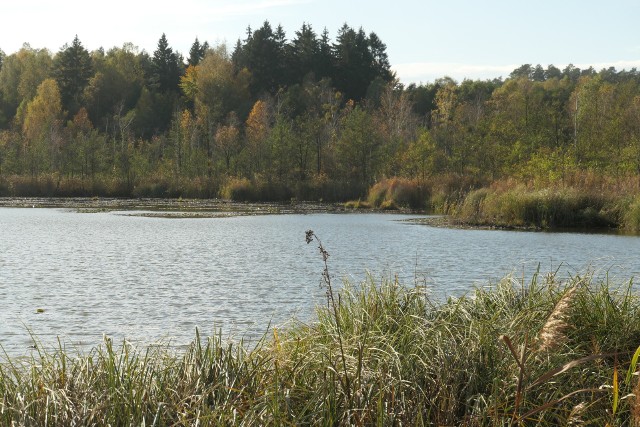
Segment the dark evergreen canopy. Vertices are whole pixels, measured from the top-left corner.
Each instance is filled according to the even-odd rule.
[[[154,52],[152,60],[152,74],[150,80],[150,86],[155,89],[161,92],[177,91],[181,72],[181,58],[169,45],[164,32],[158,42],[157,48]]]
[[[205,41],[202,45],[199,41],[198,38],[196,38],[189,52],[189,56],[187,64],[191,66],[195,66],[199,64],[199,63],[204,57],[209,46],[208,42]]]
[[[302,83],[306,76],[313,75],[316,80],[331,78],[335,86],[350,99],[359,100],[365,97],[369,87],[377,78],[387,83],[395,77],[391,71],[385,45],[374,32],[367,36],[362,28],[357,32],[346,24],[339,30],[337,41],[332,45],[326,28],[319,39],[311,26],[305,23],[288,44],[281,25],[274,31],[269,22],[265,21],[262,27],[255,31],[248,29],[246,39],[237,43],[232,57],[237,71],[246,68],[252,73],[252,94],[257,95],[264,92],[274,94],[280,89],[296,84]]]
[[[79,108],[82,93],[93,73],[93,66],[91,57],[88,52],[82,45],[77,35],[76,35],[71,45],[65,45],[55,57],[53,74],[59,87],[64,108],[72,114],[76,112]]]

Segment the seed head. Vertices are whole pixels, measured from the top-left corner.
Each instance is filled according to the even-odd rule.
[[[312,242],[314,237],[314,233],[313,230],[307,230],[306,233],[306,243],[308,244]]]

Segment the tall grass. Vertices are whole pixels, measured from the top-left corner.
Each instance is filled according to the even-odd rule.
[[[90,177],[72,177],[56,173],[42,174],[36,177],[19,175],[0,176],[0,197],[98,197],[191,198],[214,198],[219,197],[230,200],[246,202],[289,202],[293,199],[304,201],[342,202],[365,195],[367,190],[359,184],[330,179],[325,175],[313,175],[304,180],[293,182],[268,180],[261,176],[255,176],[250,179],[242,177],[210,176],[177,177],[159,172],[143,177],[135,177],[129,180],[107,174]]]
[[[609,194],[602,192],[587,192],[574,188],[564,188],[530,189],[522,185],[516,185],[512,187],[499,187],[484,188],[472,191],[460,202],[454,212],[454,217],[466,223],[482,225],[546,228],[593,228],[616,227],[620,225],[621,209],[620,200]]]
[[[628,201],[627,207],[624,211],[623,222],[623,228],[629,231],[636,233],[640,233],[640,194],[634,198]]]
[[[380,209],[399,209],[406,208],[418,210],[425,210],[442,214],[450,214],[452,208],[472,190],[483,187],[487,183],[474,177],[454,174],[442,174],[422,180],[414,178],[399,177],[385,178],[377,182],[370,187],[367,193],[366,201],[359,200],[357,204],[363,207],[370,207]],[[355,201],[350,203],[354,205]]]
[[[584,171],[568,175],[563,182],[541,186],[535,182],[525,183],[510,179],[495,181],[489,185],[474,187],[458,193],[458,197],[449,197],[445,208],[440,212],[450,214],[456,220],[465,224],[504,227],[559,228],[614,228],[637,234],[640,230],[640,181],[634,176],[612,178]]]
[[[379,181],[369,189],[367,200],[370,206],[378,208],[387,209],[409,208],[416,209],[423,209],[427,207],[430,198],[428,189],[426,185],[414,179],[412,180],[404,178],[392,178]]]
[[[230,177],[225,178],[220,189],[219,196],[224,199],[247,202],[288,202],[292,200],[330,202],[342,202],[349,199],[360,197],[366,191],[358,184],[329,179],[326,175],[319,174],[309,177],[305,180],[295,182],[277,181],[270,181],[261,176],[255,176],[251,179],[246,178]]]
[[[161,346],[138,349],[126,343],[116,346],[109,340],[86,354],[74,354],[62,349],[41,352],[29,359],[6,358],[0,366],[0,424],[24,426],[113,425],[365,425],[452,425],[479,426],[631,425],[640,411],[635,395],[638,385],[636,370],[640,340],[640,299],[630,282],[618,285],[586,276],[561,281],[554,274],[537,274],[527,281],[508,277],[493,286],[478,288],[463,297],[435,301],[422,286],[403,286],[390,279],[378,284],[371,279],[357,285],[345,283],[339,293],[329,287],[327,305],[318,307],[315,320],[309,324],[297,323],[282,329],[274,328],[255,344],[227,342],[220,335],[204,338],[197,334],[188,349],[180,351]]]

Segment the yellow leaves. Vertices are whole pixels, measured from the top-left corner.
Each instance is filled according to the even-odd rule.
[[[437,108],[436,113],[437,120],[441,123],[445,123],[453,118],[454,109],[457,102],[456,87],[455,83],[450,82],[438,90],[436,94],[436,104]]]
[[[180,128],[183,132],[187,132],[192,128],[194,124],[194,120],[192,115],[189,110],[185,110],[181,113],[180,120]]]
[[[185,95],[192,100],[195,99],[198,92],[198,66],[190,65],[186,70],[185,74],[181,77],[180,82],[180,86]]]
[[[245,69],[236,74],[231,59],[223,45],[207,51],[206,55],[197,66],[189,66],[180,81],[180,86],[185,95],[194,103],[196,113],[198,117],[204,117],[215,122],[220,122],[240,99],[248,97],[248,89],[249,76]]]
[[[246,133],[249,140],[254,143],[263,140],[267,137],[269,128],[270,117],[268,105],[265,101],[257,100],[253,107],[246,122]]]
[[[23,132],[28,140],[33,141],[45,137],[53,131],[59,124],[62,113],[62,109],[60,93],[57,83],[52,79],[46,79],[39,85],[35,98],[27,104],[27,109],[23,125]]]
[[[215,139],[218,146],[223,147],[230,146],[238,142],[240,136],[239,131],[237,127],[232,125],[228,126],[220,126],[216,132]]]
[[[73,120],[73,124],[74,128],[81,132],[86,133],[90,132],[94,128],[88,116],[87,110],[83,106],[74,117]]]

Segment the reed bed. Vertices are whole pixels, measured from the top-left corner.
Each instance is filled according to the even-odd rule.
[[[0,426],[65,426],[76,425],[149,426],[241,425],[472,426],[639,425],[640,404],[635,398],[639,385],[636,370],[640,340],[640,300],[630,281],[618,285],[588,276],[559,280],[555,274],[537,274],[527,280],[508,277],[491,286],[479,287],[463,297],[435,300],[423,286],[404,286],[391,279],[378,284],[372,279],[357,285],[344,283],[339,292],[333,290],[324,251],[327,304],[318,308],[314,322],[272,329],[261,339],[253,343],[226,341],[221,334],[204,338],[197,333],[187,350],[173,350],[168,346],[152,346],[142,349],[108,340],[86,354],[68,352],[61,347],[26,359],[5,357],[0,366]]]
[[[368,192],[367,201],[369,205],[376,208],[387,209],[409,208],[414,209],[423,209],[427,207],[430,198],[429,191],[426,185],[418,180],[394,177],[389,179],[384,179],[373,185]]]
[[[516,186],[512,188],[484,188],[472,191],[463,199],[453,211],[454,217],[463,222],[478,225],[489,225],[503,227],[565,228],[626,228],[623,213],[629,209],[629,201],[624,197],[618,197],[602,192],[587,192],[574,188],[529,189],[523,186]]]
[[[636,234],[640,231],[640,181],[636,176],[626,176],[615,178],[584,172],[569,175],[563,183],[525,183],[510,179],[494,181],[489,185],[473,187],[448,199],[449,203],[439,212],[452,215],[453,219],[461,223],[471,225],[524,228],[553,229],[571,228],[578,229],[613,229]]]

